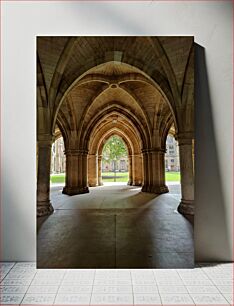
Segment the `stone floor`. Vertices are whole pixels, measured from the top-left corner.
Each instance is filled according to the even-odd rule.
[[[193,243],[193,232],[192,225],[181,215],[176,211],[180,200],[180,186],[175,184],[169,184],[170,193],[158,196],[147,193],[142,193],[139,187],[117,184],[113,186],[102,186],[90,189],[90,193],[70,197],[61,193],[62,186],[52,186],[51,200],[55,210],[54,214],[46,218],[38,218],[37,267],[42,268],[190,268],[194,266]]]
[[[230,263],[226,264],[217,263],[207,264],[199,264],[193,269],[147,269],[143,270],[135,269],[123,269],[107,270],[103,269],[71,270],[56,269],[50,270],[44,269],[40,270],[36,269],[36,263],[24,263],[4,262],[0,264],[1,291],[0,298],[0,305],[116,305],[216,305],[233,305],[233,264]]]

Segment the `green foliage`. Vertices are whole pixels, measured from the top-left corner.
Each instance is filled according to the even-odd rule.
[[[108,139],[103,148],[102,156],[103,160],[104,161],[109,163],[112,161],[117,161],[121,159],[119,158],[123,158],[128,156],[128,152],[126,146],[123,141],[119,136],[114,135]]]
[[[126,146],[123,141],[119,136],[114,135],[108,139],[103,148],[102,157],[103,155],[102,160],[108,163],[114,162],[114,170],[115,174],[114,181],[116,181],[116,165],[118,160],[119,162],[120,158],[128,157],[128,152]]]

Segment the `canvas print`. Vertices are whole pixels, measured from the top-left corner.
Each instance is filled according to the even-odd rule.
[[[194,202],[194,38],[190,36],[79,36],[37,36],[37,43],[37,223],[37,268],[192,268],[194,264],[193,229]]]

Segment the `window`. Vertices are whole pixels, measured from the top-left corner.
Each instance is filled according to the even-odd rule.
[[[171,162],[174,163],[174,159],[171,159]]]

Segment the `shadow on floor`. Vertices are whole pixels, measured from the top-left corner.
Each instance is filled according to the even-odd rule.
[[[54,214],[40,221],[37,240],[37,268],[44,268],[190,268],[194,267],[193,229],[190,223],[181,215],[177,211],[178,199],[170,194],[157,195],[146,193],[142,193],[139,188],[132,186],[106,186],[89,189],[91,193],[72,197],[61,195],[60,207],[55,210]],[[59,198],[56,188],[52,193],[52,201]]]

